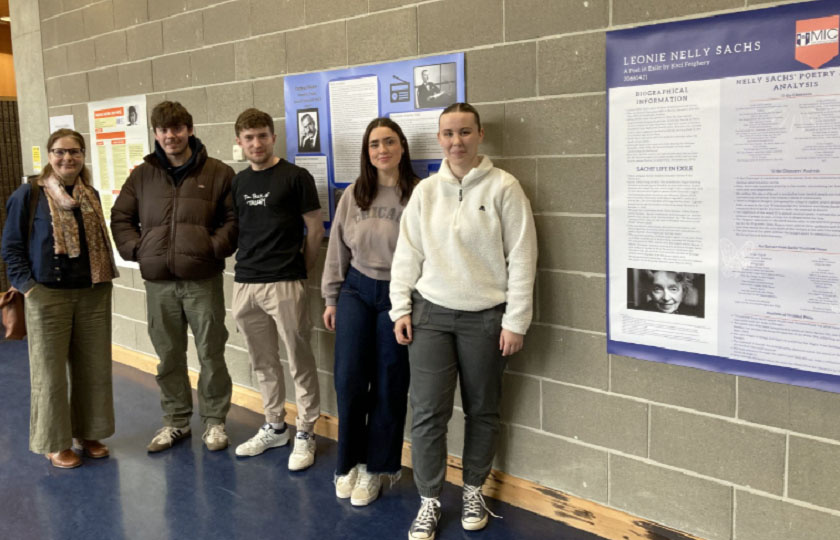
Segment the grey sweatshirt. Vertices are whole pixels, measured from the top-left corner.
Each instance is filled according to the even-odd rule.
[[[349,266],[352,266],[364,275],[377,280],[390,280],[390,269],[399,231],[399,223],[404,207],[400,202],[399,189],[395,187],[378,186],[377,195],[367,211],[361,211],[356,203],[353,191],[354,183],[343,194],[336,209],[331,231],[322,279],[321,291],[327,306],[337,305],[338,296]]]

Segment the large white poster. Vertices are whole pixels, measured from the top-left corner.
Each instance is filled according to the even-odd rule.
[[[149,153],[149,142],[146,111],[146,96],[138,95],[88,103],[88,117],[91,134],[91,146],[90,153],[94,185],[99,192],[106,221],[110,221],[111,208],[123,184],[133,168],[142,163],[144,156]],[[137,266],[133,263],[124,261],[117,252],[116,259],[121,266]]]
[[[840,18],[837,2],[818,2],[610,33],[608,40],[609,163],[608,348],[611,352],[840,391],[840,221],[840,59],[838,53]]]

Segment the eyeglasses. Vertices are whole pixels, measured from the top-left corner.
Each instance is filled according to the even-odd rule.
[[[84,154],[84,150],[77,148],[68,149],[60,148],[54,148],[49,151],[58,158],[62,158],[68,154],[72,157],[75,158],[82,156]]]

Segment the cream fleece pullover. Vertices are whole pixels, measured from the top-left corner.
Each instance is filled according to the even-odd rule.
[[[532,318],[533,290],[537,258],[537,244],[534,222],[530,204],[519,183],[512,175],[493,166],[489,158],[482,156],[480,163],[459,182],[450,170],[447,160],[443,161],[439,172],[417,185],[402,216],[399,236],[391,270],[390,296],[392,308],[389,314],[392,321],[411,313],[411,295],[414,289],[430,302],[452,309],[464,311],[481,311],[505,302],[507,306],[502,322],[502,328],[525,335]]]

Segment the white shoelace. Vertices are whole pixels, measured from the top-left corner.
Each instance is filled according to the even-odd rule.
[[[375,478],[378,478],[378,474],[366,472],[359,474],[358,486],[359,486],[365,489],[368,489],[374,481]]]
[[[296,441],[293,449],[292,454],[306,454],[309,452],[309,448],[311,437],[307,434],[301,435],[300,431],[296,436]],[[305,441],[299,444],[298,441]]]
[[[415,529],[425,532],[429,532],[437,526],[437,518],[435,514],[435,510],[440,508],[440,501],[436,498],[421,497],[421,507],[415,522],[416,525]]]
[[[500,516],[495,514],[488,508],[481,492],[481,486],[474,486],[464,485],[463,502],[465,512],[478,515],[480,514],[480,508],[482,508],[495,518],[504,519]]]
[[[402,470],[387,475],[389,480],[389,489],[393,489],[395,484],[401,479],[402,474]]]
[[[208,428],[206,438],[209,439],[221,439],[225,437],[224,424],[213,424]]]
[[[255,442],[258,442],[262,444],[268,444],[272,442],[272,435],[273,435],[270,431],[266,430],[260,430],[260,432],[251,439]]]

